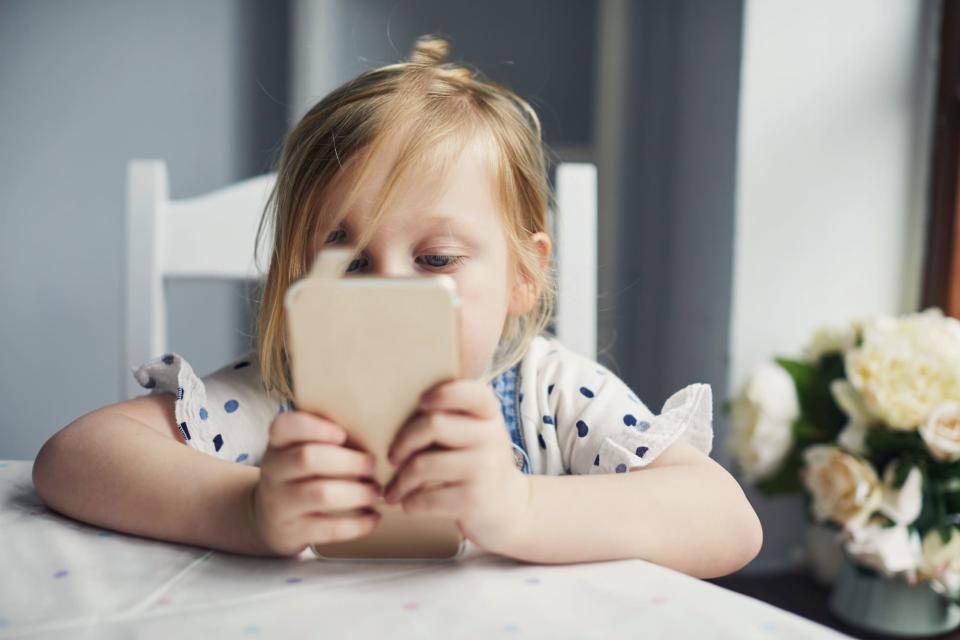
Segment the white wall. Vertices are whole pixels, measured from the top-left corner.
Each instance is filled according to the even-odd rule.
[[[777,354],[796,355],[818,325],[843,321],[871,312],[899,313],[914,310],[919,303],[920,265],[926,202],[929,115],[933,91],[938,7],[934,2],[797,0],[765,1],[748,1],[745,7],[739,126],[729,393],[733,393],[756,364]],[[800,542],[804,520],[800,498],[765,499],[751,492],[750,496],[767,526],[764,550],[750,570],[768,569],[788,562],[790,546]]]

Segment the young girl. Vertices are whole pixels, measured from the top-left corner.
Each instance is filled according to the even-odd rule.
[[[693,384],[676,392],[655,416],[615,374],[544,335],[554,301],[545,218],[550,193],[539,121],[531,107],[511,91],[462,66],[444,62],[448,44],[440,38],[420,38],[408,62],[370,70],[330,93],[306,114],[287,136],[265,221],[273,224],[273,251],[260,309],[256,350],[201,379],[179,354],[166,354],[135,369],[134,376],[151,393],[82,415],[50,439],[38,454],[32,474],[37,491],[47,504],[66,515],[120,531],[247,554],[295,556],[313,544],[367,535],[378,525],[377,502],[400,503],[407,512],[455,517],[465,536],[483,549],[522,560],[550,564],[640,557],[703,578],[737,571],[758,553],[762,537],[759,521],[736,481],[708,456],[712,440],[712,398],[709,385]],[[295,410],[287,365],[283,295],[289,285],[305,274],[322,246],[340,244],[355,248],[347,272],[393,277],[446,274],[455,279],[461,304],[462,378],[429,389],[394,441],[389,457],[398,470],[385,488],[372,480],[373,456],[345,446],[345,430],[320,416]]]

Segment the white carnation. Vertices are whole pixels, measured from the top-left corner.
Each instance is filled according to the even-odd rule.
[[[919,431],[922,438],[932,456],[942,462],[950,462],[960,459],[960,402],[952,401],[944,401],[937,406],[924,424],[920,426]]]
[[[862,528],[854,531],[844,545],[845,550],[862,563],[878,570],[884,575],[890,577],[903,574],[910,584],[915,584],[918,570],[923,563],[920,537],[916,531],[910,531],[903,525],[885,527],[876,522],[871,522]]]
[[[832,445],[812,445],[803,450],[804,465],[800,472],[801,479],[811,495],[813,515],[818,522],[832,521],[851,531],[861,528],[881,505],[882,491],[876,472],[869,463],[851,455]]]
[[[748,482],[755,482],[769,476],[779,469],[793,442],[792,425],[799,415],[799,404],[793,380],[783,368],[775,363],[766,362],[756,368],[731,405],[731,432],[728,448]]]
[[[863,398],[867,409],[893,429],[914,430],[927,419],[937,405],[948,400],[960,400],[960,322],[953,318],[945,317],[938,309],[932,308],[924,312],[897,318],[883,316],[865,323],[862,345],[845,353],[845,367],[849,380]]]
[[[882,485],[882,497],[879,511],[898,524],[906,525],[911,524],[919,517],[922,507],[922,474],[919,468],[915,466],[911,467],[901,487],[897,489],[893,487],[893,481],[900,462],[888,464],[885,470]]]
[[[839,444],[852,453],[862,454],[865,452],[865,440],[868,428],[877,422],[876,417],[871,414],[860,395],[850,382],[844,379],[834,379],[830,385],[830,391],[833,398],[842,411],[848,416],[848,422],[837,438]]]
[[[933,588],[938,592],[955,597],[960,591],[960,530],[952,526],[950,541],[944,544],[936,527],[927,532],[923,539],[922,545],[923,561],[920,572],[922,576],[929,579]]]

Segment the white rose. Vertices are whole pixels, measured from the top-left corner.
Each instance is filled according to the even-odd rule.
[[[925,423],[920,426],[919,431],[922,438],[932,456],[942,462],[954,461],[960,458],[960,402],[952,401],[946,401],[938,404]]]
[[[765,478],[777,471],[789,451],[793,441],[792,425],[799,415],[799,404],[793,380],[780,365],[767,361],[756,368],[731,405],[731,433],[728,442],[728,450],[734,457],[746,480],[752,483]]]
[[[832,445],[812,445],[803,450],[804,465],[800,472],[801,478],[811,495],[813,515],[818,522],[830,520],[842,526],[848,531],[862,527],[881,503],[882,495],[878,477],[872,466]]]
[[[946,317],[935,307],[924,312],[897,318],[883,316],[865,323],[862,345],[845,353],[846,373],[852,384],[863,397],[867,408],[893,429],[913,430],[926,420],[936,406],[947,400],[960,400],[960,322],[953,318]]]
[[[910,531],[903,525],[885,527],[876,522],[871,522],[862,528],[854,531],[844,545],[845,550],[863,564],[875,568],[889,578],[903,573],[911,585],[916,582],[917,572],[923,563],[920,537],[916,531]]]
[[[852,453],[863,454],[865,450],[865,440],[868,428],[877,422],[877,418],[869,411],[861,396],[849,381],[842,379],[834,379],[830,385],[830,391],[833,398],[842,411],[848,416],[848,422],[837,438],[839,444]]]
[[[950,541],[944,545],[937,528],[930,529],[924,537],[922,544],[923,562],[920,573],[924,577],[930,579],[932,587],[938,592],[949,595],[955,595],[960,593],[960,529],[951,526],[951,534]]]
[[[824,355],[830,353],[843,353],[854,347],[862,329],[862,321],[857,320],[844,326],[828,325],[819,327],[814,333],[810,342],[804,349],[804,355],[808,360],[817,361]]]
[[[900,463],[889,463],[884,472],[881,494],[880,512],[898,524],[903,525],[911,524],[919,517],[922,507],[922,474],[919,468],[914,466],[910,469],[902,486],[898,489],[893,488],[893,482],[897,467]]]

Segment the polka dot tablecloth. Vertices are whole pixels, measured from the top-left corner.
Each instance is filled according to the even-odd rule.
[[[253,558],[146,539],[88,526],[47,510],[33,491],[30,461],[0,461],[0,638],[178,638],[466,638],[723,638],[736,639],[842,638],[846,636],[759,601],[641,560],[549,566],[526,564],[483,552],[471,544],[461,560],[450,562],[338,562],[318,560],[307,551],[298,558]]]

